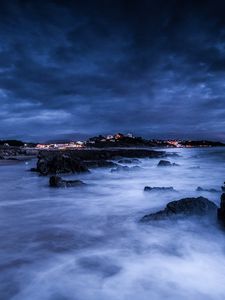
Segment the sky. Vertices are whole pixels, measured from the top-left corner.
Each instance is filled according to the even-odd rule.
[[[14,138],[32,141],[55,139],[83,139],[94,135],[121,132],[125,133],[129,132],[149,138],[211,139],[225,141],[225,1],[139,0],[74,0],[62,1],[0,0],[0,138]]]

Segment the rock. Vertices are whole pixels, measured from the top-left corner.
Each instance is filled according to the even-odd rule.
[[[162,167],[173,166],[179,166],[179,165],[175,163],[171,163],[170,161],[164,160],[160,160],[157,166],[160,167],[164,166]]]
[[[225,194],[224,192],[221,196],[221,198],[220,207],[219,207],[217,212],[218,220],[221,224],[225,226]]]
[[[115,172],[128,171],[136,171],[141,169],[141,167],[137,166],[130,167],[126,166],[121,166],[120,164],[117,168],[111,169],[112,174],[113,173]]]
[[[125,159],[120,159],[118,162],[118,163],[123,164],[130,164],[134,163],[138,164],[141,163],[140,160],[136,159],[129,159],[123,158]]]
[[[146,215],[141,219],[141,222],[146,222],[156,220],[161,220],[168,219],[176,217],[189,216],[204,216],[216,214],[217,206],[211,201],[206,198],[202,197],[197,197],[199,198],[185,198],[177,201],[173,201],[168,203],[164,210],[158,211],[158,212]]]
[[[200,166],[192,166],[187,169],[200,169]]]
[[[224,184],[221,188],[224,193],[225,191],[225,181]]]
[[[118,166],[117,168],[111,169],[111,173],[119,172],[124,171],[128,171],[131,169],[127,166]]]
[[[220,192],[218,190],[211,188],[213,189],[205,189],[201,187],[197,187],[196,191],[201,192],[208,192],[215,193]]]
[[[173,187],[155,187],[145,186],[144,191],[149,191],[147,192],[154,191],[175,191]]]
[[[118,164],[111,161],[105,160],[94,160],[90,161],[84,161],[85,166],[87,166],[89,168],[96,168],[100,167],[104,168],[111,167],[117,167],[118,165]]]
[[[59,188],[74,187],[81,186],[85,185],[85,183],[79,180],[63,180],[61,177],[57,176],[51,176],[49,180],[49,185],[50,187]]]
[[[89,172],[88,168],[79,160],[63,154],[58,155],[46,157],[41,157],[38,159],[37,166],[37,171],[42,175],[56,174],[63,173],[78,173]]]

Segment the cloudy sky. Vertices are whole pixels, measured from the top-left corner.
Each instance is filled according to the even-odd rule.
[[[165,138],[170,137],[199,139],[205,138],[225,141],[225,1],[139,0],[69,0],[41,1],[21,0],[16,1],[0,0],[0,101],[1,107],[0,138],[18,138],[26,140],[39,140],[73,138],[80,138],[102,133],[131,132],[151,138]]]

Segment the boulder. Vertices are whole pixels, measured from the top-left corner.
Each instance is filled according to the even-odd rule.
[[[175,163],[171,163],[170,161],[166,160],[160,160],[157,166],[160,167],[176,166],[180,166],[179,165]]]
[[[155,187],[145,186],[144,191],[150,192],[153,191],[175,191],[173,187]]]
[[[166,207],[162,210],[155,213],[152,213],[144,216],[141,220],[141,222],[147,222],[155,220],[159,220],[170,219],[175,217],[194,216],[211,216],[215,215],[217,210],[217,206],[211,201],[206,198],[202,197],[197,197],[199,198],[184,198],[180,200],[176,201],[169,202]]]
[[[58,176],[51,176],[49,180],[49,186],[52,187],[57,188],[61,188],[74,187],[81,186],[85,185],[85,183],[79,180],[65,180]]]
[[[39,157],[37,164],[37,172],[38,172],[42,175],[56,174],[63,173],[78,173],[89,172],[88,168],[78,159],[76,159],[66,155],[61,154],[59,155],[53,156]]]

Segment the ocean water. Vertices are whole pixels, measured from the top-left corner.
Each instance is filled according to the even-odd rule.
[[[77,176],[63,176],[67,178],[77,178],[86,182],[87,186],[79,188],[55,189],[48,188],[48,179],[28,171],[34,162],[0,166],[0,299],[27,300],[139,300],[184,299],[225,300],[225,233],[216,224],[200,219],[185,219],[174,222],[168,221],[142,224],[138,221],[144,215],[161,209],[170,201],[188,197],[204,196],[218,204],[222,193],[196,192],[197,187],[220,189],[225,179],[225,148],[206,148],[204,149],[179,149],[167,151],[179,153],[179,157],[170,157],[169,161],[179,163],[180,167],[157,168],[158,159],[141,159],[140,170],[129,172],[110,173],[110,169],[93,169],[90,174]],[[173,186],[178,192],[153,192],[149,193],[142,191],[146,185],[153,186]]]

